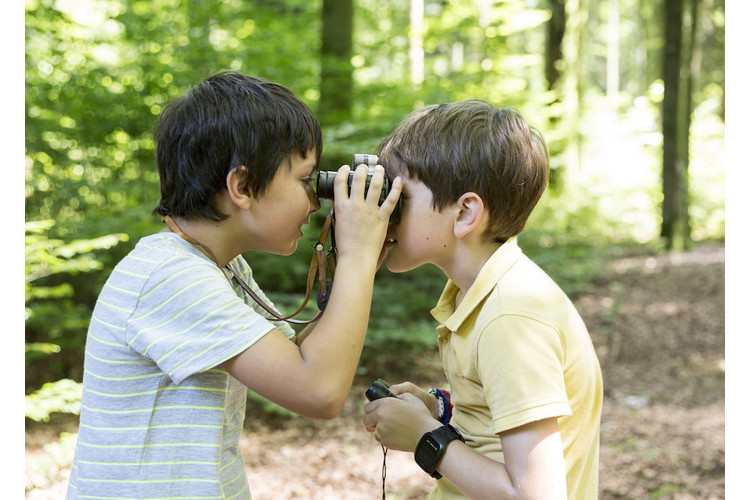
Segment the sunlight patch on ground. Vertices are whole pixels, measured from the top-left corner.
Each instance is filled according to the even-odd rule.
[[[725,262],[725,246],[702,246],[691,251],[687,252],[670,252],[662,255],[652,256],[632,257],[614,260],[607,266],[619,275],[630,271],[636,271],[646,273],[653,273],[659,268],[666,266],[676,266],[702,264],[716,264]]]

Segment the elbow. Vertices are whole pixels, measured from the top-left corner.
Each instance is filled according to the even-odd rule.
[[[321,408],[317,411],[316,415],[311,418],[318,420],[332,420],[339,416],[341,412],[341,407],[327,407],[325,408]]]
[[[334,398],[329,400],[319,402],[317,409],[315,418],[319,420],[332,420],[338,417],[341,413],[345,404],[346,400],[339,398]]]
[[[310,408],[306,411],[299,412],[300,415],[314,420],[333,420],[339,416],[343,407],[341,406],[333,406],[316,404],[314,408]]]
[[[332,420],[340,415],[345,405],[348,394],[346,392],[342,395],[340,391],[324,391],[319,393],[309,407],[310,411],[308,417],[319,420]]]

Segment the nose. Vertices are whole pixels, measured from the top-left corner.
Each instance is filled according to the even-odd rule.
[[[310,202],[310,209],[311,213],[317,212],[321,207],[320,202],[315,192],[310,184],[307,184],[305,188]]]

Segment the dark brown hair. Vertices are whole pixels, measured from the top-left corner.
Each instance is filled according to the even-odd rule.
[[[390,178],[403,174],[423,182],[432,192],[434,208],[441,210],[467,192],[473,192],[479,195],[489,213],[489,222],[484,236],[500,243],[521,233],[530,214],[546,188],[549,172],[549,160],[545,143],[540,133],[530,126],[519,112],[511,108],[499,109],[486,102],[477,99],[424,107],[407,117],[379,146],[378,155]]]
[[[307,105],[298,98],[287,88],[258,77],[247,76],[236,72],[224,72],[209,77],[169,104],[160,115],[154,127],[153,133],[156,144],[156,161],[161,183],[161,200],[154,213],[220,221],[227,217],[216,206],[216,195],[226,188],[226,176],[233,169],[243,165],[244,184],[249,194],[256,197],[262,196],[281,164],[296,152],[304,158],[313,149],[317,154],[316,165],[321,157],[322,137],[319,122]]]

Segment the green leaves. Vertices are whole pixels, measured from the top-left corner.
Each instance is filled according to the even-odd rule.
[[[68,379],[63,379],[53,382],[44,384],[41,389],[25,397],[25,416],[36,421],[50,421],[50,413],[57,412],[79,414],[80,412],[82,391],[82,384],[76,382]]]
[[[25,255],[27,292],[33,297],[35,293],[29,292],[29,283],[52,274],[85,272],[102,269],[102,265],[95,257],[94,250],[109,249],[121,242],[128,241],[128,235],[123,233],[113,234],[91,239],[75,239],[67,242],[60,239],[51,239],[44,233],[50,230],[56,223],[51,220],[26,222]]]
[[[107,251],[130,238],[124,233],[112,234],[90,239],[65,239],[49,237],[56,225],[56,220],[28,221],[25,226],[25,290],[26,350],[25,361],[28,366],[48,357],[52,361],[42,365],[44,370],[61,371],[65,363],[59,355],[64,348],[82,349],[91,309],[79,303],[85,294],[80,288],[76,297],[76,276],[82,273],[90,273],[101,270],[104,266],[97,251]],[[40,403],[33,407],[32,415],[38,416],[47,403]],[[49,388],[38,398],[45,399],[54,388]],[[90,286],[98,281],[89,279],[79,281]]]

